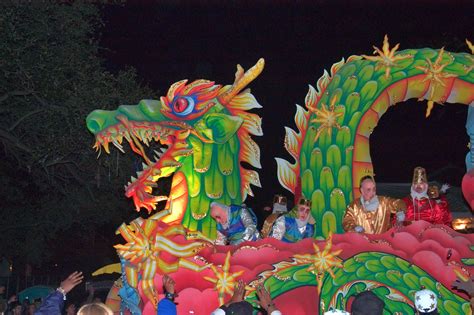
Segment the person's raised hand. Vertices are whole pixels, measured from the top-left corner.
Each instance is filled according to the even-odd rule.
[[[9,303],[13,302],[18,301],[17,295],[13,294],[15,295],[13,295],[8,299],[8,303]]]
[[[471,279],[467,279],[467,281],[465,281],[458,279],[456,280],[451,284],[453,288],[458,289],[456,290],[461,290],[467,293],[471,298],[474,297],[474,277],[469,278]]]
[[[229,304],[238,302],[243,301],[245,292],[245,285],[243,281],[244,280],[239,280],[236,285],[235,285],[233,294],[231,298],[228,303]]]
[[[262,308],[269,314],[276,309],[275,305],[272,300],[269,291],[267,291],[263,285],[259,285],[256,290],[256,293],[259,299],[259,303]]]
[[[174,286],[175,288],[175,281],[170,277],[166,274],[163,277],[163,285],[165,292],[167,292],[173,294],[175,293]]]
[[[81,283],[84,277],[82,273],[83,272],[81,272],[76,271],[71,274],[64,280],[61,282],[60,286],[64,291],[65,295],[66,294],[71,291],[74,287]]]

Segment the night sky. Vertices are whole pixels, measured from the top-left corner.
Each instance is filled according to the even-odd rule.
[[[353,54],[372,54],[372,45],[381,47],[384,35],[388,33],[391,46],[400,43],[400,49],[430,47],[459,52],[469,52],[464,39],[474,40],[474,1],[386,1],[390,5],[382,5],[377,1],[313,1],[309,2],[257,1],[228,1],[226,5],[218,1],[162,1],[158,3],[111,5],[101,7],[105,24],[101,36],[102,55],[109,70],[116,71],[131,66],[137,69],[140,80],[164,95],[172,83],[184,79],[208,79],[220,84],[232,84],[237,63],[248,69],[261,57],[266,59],[265,71],[249,86],[263,108],[255,112],[263,117],[264,137],[254,137],[261,149],[263,169],[259,171],[263,189],[253,188],[259,204],[270,201],[274,193],[283,192],[290,196],[278,183],[274,157],[290,158],[283,146],[284,126],[294,127],[295,104],[303,105],[309,84],[315,86],[324,69],[329,70],[332,64]],[[380,121],[371,138],[371,154],[378,182],[410,182],[413,166],[424,165],[429,174],[444,167],[447,171],[438,173],[438,179],[449,181],[452,185],[459,186],[464,172],[468,138],[464,128],[468,106],[456,104],[444,106],[436,105],[430,117],[425,119],[426,102],[409,101],[390,108]]]

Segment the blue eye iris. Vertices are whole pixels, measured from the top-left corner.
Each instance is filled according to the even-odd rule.
[[[185,97],[180,97],[174,102],[173,109],[174,113],[179,116],[184,116],[188,115],[193,112],[195,104],[195,102],[193,98],[189,96],[183,96]]]

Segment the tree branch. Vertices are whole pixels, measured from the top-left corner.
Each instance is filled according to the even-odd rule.
[[[31,116],[42,112],[45,111],[43,109],[39,109],[32,111],[28,113],[27,113],[18,119],[8,130],[9,132],[13,131],[21,122],[22,121]]]
[[[2,129],[0,129],[0,138],[3,138],[10,142],[15,146],[25,152],[29,154],[32,154],[32,151],[28,147],[24,145],[15,137],[10,133]]]
[[[21,91],[15,90],[17,91],[8,92],[0,96],[0,103],[1,103],[8,99],[9,97],[14,96],[24,96],[29,95],[33,93],[33,91]]]
[[[85,186],[92,200],[94,201],[96,200],[90,187],[87,182],[84,181],[81,176],[78,175],[74,169],[71,168],[69,164],[66,164],[66,167],[69,171],[74,177],[78,182]]]
[[[27,224],[20,224],[16,225],[8,224],[7,225],[3,224],[0,226],[0,233],[2,233],[2,234],[6,231],[11,230],[22,229],[36,227],[46,224],[53,225],[53,222],[49,221],[40,221],[42,222],[38,222]]]
[[[59,164],[73,164],[76,168],[80,169],[80,168],[76,162],[69,160],[60,160],[52,162],[51,162],[45,165],[45,167],[50,167]]]

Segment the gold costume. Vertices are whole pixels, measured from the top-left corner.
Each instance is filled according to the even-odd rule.
[[[406,211],[406,206],[403,200],[382,196],[378,196],[379,204],[375,211],[368,211],[362,206],[360,198],[359,198],[348,205],[343,220],[343,229],[347,232],[353,232],[356,226],[360,226],[364,228],[364,233],[371,234],[378,234],[386,232],[387,230],[391,228],[392,224],[391,214],[394,214],[399,211]]]

